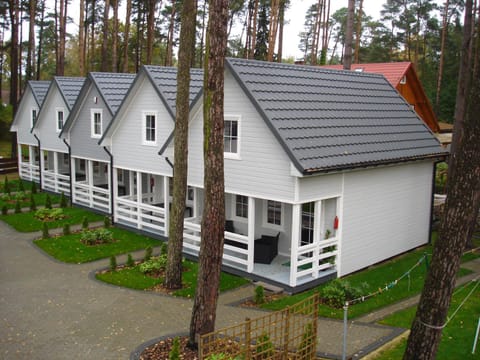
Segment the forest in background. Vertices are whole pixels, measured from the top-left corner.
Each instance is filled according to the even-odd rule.
[[[1,0],[0,5],[0,48],[1,90],[10,91],[9,102],[15,109],[26,81],[30,79],[51,79],[53,75],[83,76],[90,71],[137,72],[142,64],[174,66],[179,43],[180,17],[183,0],[79,0],[79,6],[74,8],[69,0]],[[435,0],[385,0],[379,20],[374,19],[363,10],[363,0],[356,0],[354,35],[353,63],[405,61],[413,62],[430,100],[440,120],[447,122],[453,121],[463,25],[461,20],[465,0],[445,0],[441,6]],[[229,0],[227,56],[248,58],[266,61],[292,62],[296,59],[283,57],[283,33],[286,13],[292,5],[290,0]],[[305,14],[304,26],[298,36],[298,47],[303,53],[303,62],[310,65],[333,64],[342,63],[346,28],[347,0],[344,7],[332,13],[330,0],[311,0],[312,4]],[[197,25],[192,67],[202,67],[205,48],[205,37],[208,14],[208,1],[197,0]],[[69,25],[72,13],[78,14],[80,26]],[[125,7],[124,16],[120,18],[120,7]],[[478,0],[476,0],[474,12],[478,13]],[[76,31],[68,32],[73,27]]]

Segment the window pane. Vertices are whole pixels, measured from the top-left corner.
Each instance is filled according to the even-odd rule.
[[[281,204],[280,202],[272,201],[268,201],[267,204],[267,222],[271,224],[280,225],[281,225]]]
[[[238,151],[238,121],[225,120],[224,125],[224,152],[229,153],[237,153]]]
[[[63,113],[64,112],[60,111],[57,113],[58,121],[58,128],[60,131],[63,127]]]
[[[236,216],[239,217],[248,218],[248,198],[245,196],[240,195],[236,195]]]
[[[145,137],[146,141],[149,141],[154,142],[155,140],[155,116],[153,115],[146,115],[145,122],[145,132],[146,130]]]

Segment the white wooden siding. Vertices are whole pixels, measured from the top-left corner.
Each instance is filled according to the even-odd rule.
[[[342,173],[332,174],[315,175],[302,178],[299,178],[298,185],[298,197],[297,201],[300,203],[304,203],[337,196],[342,193]]]
[[[30,131],[31,129],[31,113],[33,108],[37,109],[37,116],[39,111],[39,108],[35,100],[32,92],[29,86],[27,86],[15,118],[16,120],[15,126],[17,127],[17,142],[20,144],[27,144],[31,145],[38,146],[38,142]]]
[[[341,276],[355,271],[426,243],[428,240],[431,199],[432,172],[433,166],[431,162],[423,162],[345,173],[345,181],[343,201],[343,216],[339,218],[342,229],[341,260]]]

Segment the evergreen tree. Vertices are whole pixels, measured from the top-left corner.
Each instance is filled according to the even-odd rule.
[[[268,8],[266,0],[262,0],[260,3],[260,9],[258,17],[258,26],[256,36],[256,42],[254,54],[254,58],[257,60],[263,60],[263,61],[267,60],[268,43],[269,31],[268,33],[269,24],[269,20]]]

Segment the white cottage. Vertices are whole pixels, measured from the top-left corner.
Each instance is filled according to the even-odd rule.
[[[60,138],[65,140],[70,149],[72,201],[75,205],[85,206],[104,213],[111,214],[111,209],[112,178],[111,173],[111,155],[108,150],[98,144],[99,141],[122,102],[135,77],[135,74],[108,73],[90,72],[87,77],[76,101],[60,134]]]
[[[65,122],[77,98],[81,88],[85,80],[84,78],[66,77],[55,76],[51,82],[42,106],[32,130],[32,134],[38,141],[40,152],[40,168],[41,188],[45,190],[60,193],[70,194],[70,176],[69,149],[66,143],[58,137],[63,128]]]
[[[39,163],[40,161],[38,141],[31,132],[31,130],[35,123],[40,109],[42,105],[49,87],[51,81],[31,81],[27,82],[25,90],[16,112],[10,131],[16,132],[18,151],[18,166],[20,178],[30,181],[40,182]]]
[[[383,77],[378,75],[239,59],[227,59],[225,76],[225,175],[226,209],[224,264],[230,271],[273,283],[295,293],[332,277],[345,275],[426,243],[429,235],[434,164],[446,155],[429,129]],[[147,67],[141,71],[100,144],[110,147],[114,159],[115,221],[141,230],[163,235],[167,234],[170,167],[168,163],[173,161],[173,109],[175,85],[162,68]],[[197,257],[199,251],[203,200],[203,121],[199,91],[192,91],[192,110],[189,139],[188,206],[185,219],[184,252]],[[119,196],[120,185],[125,188],[125,196]],[[166,83],[168,91],[160,90]]]

